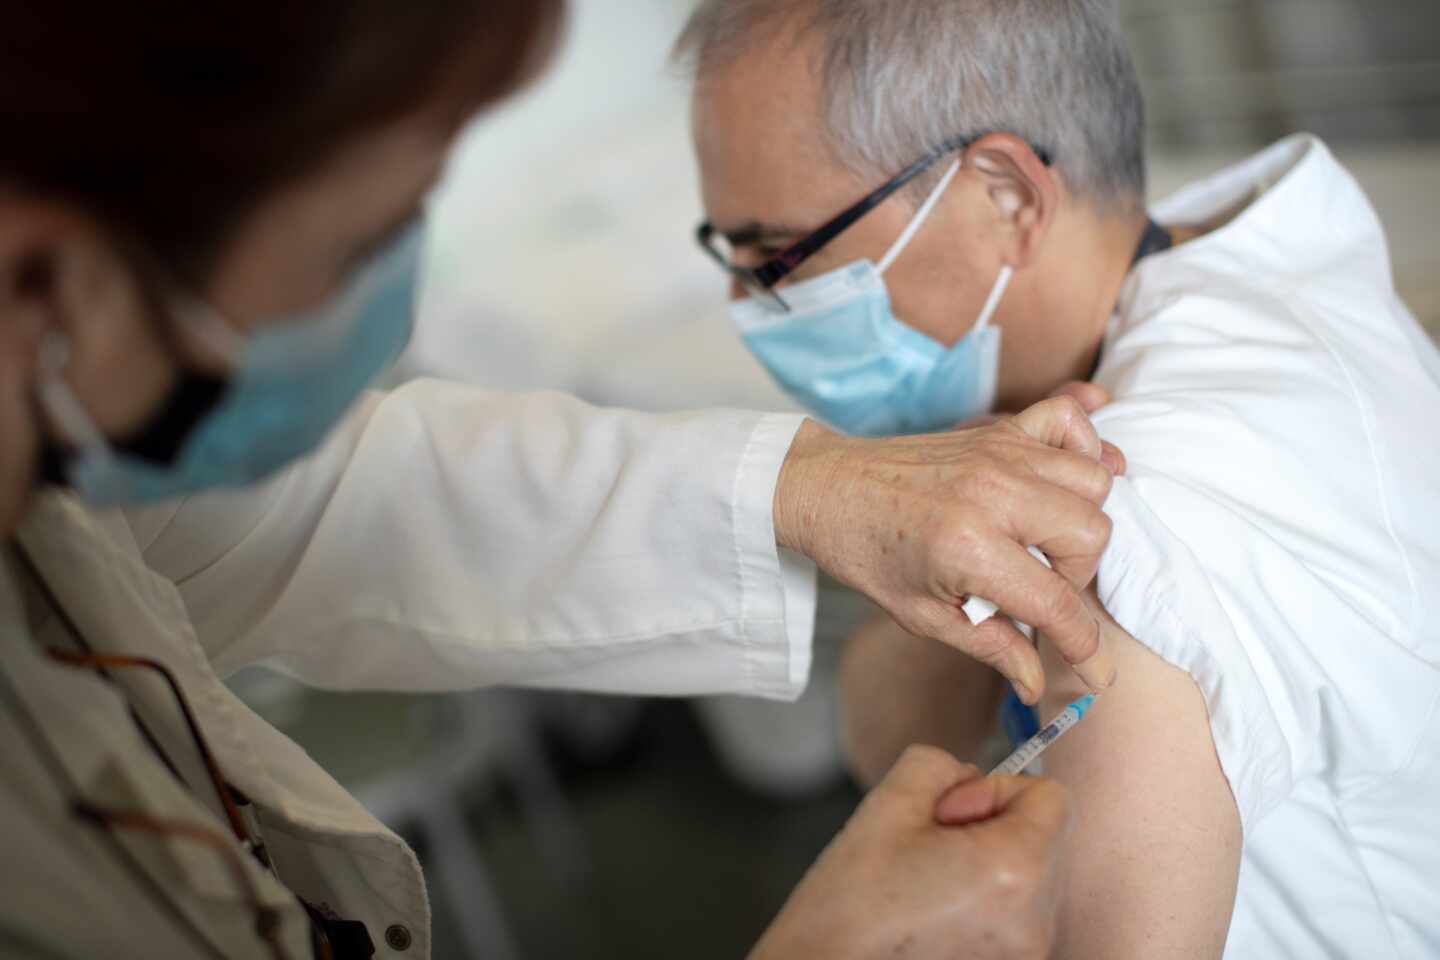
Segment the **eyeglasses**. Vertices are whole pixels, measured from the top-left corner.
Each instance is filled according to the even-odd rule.
[[[253,912],[256,933],[267,946],[274,960],[290,960],[279,936],[280,914],[263,903],[258,890],[244,866],[241,856],[222,833],[204,826],[182,821],[153,817],[140,811],[102,808],[81,802],[73,805],[73,814],[110,831],[126,830],[164,837],[184,839],[203,845],[220,855],[246,893],[248,904]]]
[[[220,832],[200,824],[154,817],[137,810],[103,808],[83,802],[75,802],[72,809],[76,816],[109,830],[126,830],[159,836],[179,838],[203,845],[220,855],[245,892],[248,904],[254,915],[255,932],[266,944],[274,960],[289,960],[279,936],[280,914],[263,903],[258,890],[230,840]],[[166,682],[176,701],[236,840],[268,869],[271,864],[263,846],[250,832],[209,746],[202,734],[189,704],[172,672],[163,664],[152,659],[130,656],[76,653],[52,648],[46,651],[52,660],[72,666],[105,669],[143,669],[158,673]]]
[[[81,653],[52,647],[46,651],[52,660],[75,667],[91,667],[109,680],[108,669],[145,669],[160,674],[174,697],[239,848],[222,832],[205,825],[154,817],[142,811],[102,808],[78,799],[79,788],[66,774],[62,763],[36,732],[37,750],[60,782],[78,797],[71,804],[72,814],[113,834],[119,829],[187,840],[207,846],[223,857],[243,888],[254,919],[256,933],[267,946],[273,960],[290,960],[279,935],[280,913],[261,900],[260,891],[245,868],[240,850],[247,851],[267,870],[274,874],[273,864],[260,838],[252,831],[239,809],[251,802],[227,781],[173,672],[161,662],[150,658],[112,654],[96,654],[27,551],[19,544],[12,544],[16,561],[27,572]],[[376,950],[364,922],[342,919],[324,905],[317,906],[296,895],[309,920],[312,953],[319,960],[372,957]],[[162,762],[183,782],[175,767],[138,715],[135,722]],[[0,682],[0,692],[15,701],[15,692],[7,682]]]
[[[787,313],[789,308],[775,287],[801,265],[892,195],[918,177],[945,156],[966,148],[986,134],[977,134],[951,139],[904,170],[819,228],[758,267],[748,267],[735,263],[734,251],[758,240],[755,231],[749,230],[734,234],[723,234],[707,221],[698,226],[696,236],[701,247],[750,294],[771,302]],[[1050,151],[1032,145],[1031,149],[1046,167],[1053,163]]]
[[[136,810],[102,808],[82,801],[72,804],[72,812],[78,817],[110,831],[123,830],[188,840],[205,846],[222,857],[244,891],[254,918],[254,931],[267,946],[273,960],[290,960],[279,936],[280,913],[263,902],[233,843],[221,832],[204,825],[155,817]],[[269,871],[272,864],[264,846],[251,830],[240,812],[235,789],[227,783],[174,674],[161,662],[147,658],[106,654],[78,653],[52,648],[46,651],[53,660],[75,667],[92,667],[98,670],[140,668],[160,674],[173,694],[236,840]],[[336,945],[341,945],[340,955],[371,956],[374,950],[361,924],[329,917],[302,898],[298,898],[310,921],[312,946],[317,960],[336,960]]]

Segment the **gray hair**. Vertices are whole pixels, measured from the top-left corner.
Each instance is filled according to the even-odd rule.
[[[822,38],[822,82],[825,135],[843,165],[868,177],[888,177],[957,136],[1009,132],[1052,155],[1055,167],[1074,195],[1099,210],[1130,213],[1142,206],[1145,188],[1143,99],[1114,0],[702,0],[676,45],[676,57],[693,62],[700,77],[742,55],[764,28],[793,24]]]

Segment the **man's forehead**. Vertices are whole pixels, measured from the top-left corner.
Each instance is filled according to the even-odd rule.
[[[702,172],[707,209],[718,226],[725,230],[755,221],[804,223],[832,214],[837,204],[842,206],[856,199],[857,181],[836,159],[825,133],[817,44],[812,37],[781,36],[758,39],[736,56],[707,67],[696,86],[694,106],[694,135]]]

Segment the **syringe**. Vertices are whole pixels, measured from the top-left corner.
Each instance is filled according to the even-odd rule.
[[[1029,740],[1023,744],[993,770],[990,774],[1020,774],[1057,739],[1081,720],[1095,699],[1095,695],[1087,693],[1070,704],[1054,719]]]

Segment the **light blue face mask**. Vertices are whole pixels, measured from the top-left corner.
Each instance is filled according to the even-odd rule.
[[[69,348],[63,340],[53,336],[42,352],[43,377],[39,389],[41,404],[74,446],[63,471],[70,486],[92,505],[104,506],[165,500],[214,488],[251,485],[314,450],[364,390],[397,358],[411,336],[423,231],[418,223],[365,266],[329,304],[314,313],[268,325],[244,338],[209,306],[195,301],[179,306],[176,318],[221,356],[228,358],[231,372],[221,400],[194,424],[172,462],[158,463],[119,449],[102,434],[62,377]]]
[[[973,329],[950,349],[895,318],[883,276],[919,230],[961,166],[955,162],[878,266],[866,259],[783,289],[788,312],[758,297],[732,303],[731,317],[748,348],[788,394],[825,422],[849,434],[875,436],[930,432],[948,428],[993,409],[1001,346],[1001,331],[990,323],[1014,271],[1004,266]]]

